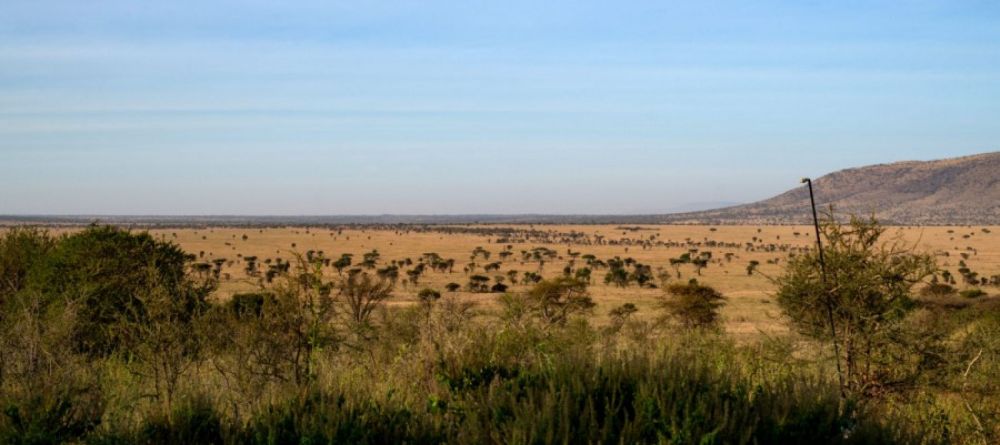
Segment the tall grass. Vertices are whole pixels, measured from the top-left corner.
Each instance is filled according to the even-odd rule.
[[[473,324],[451,333],[428,333],[406,344],[387,337],[381,346],[395,350],[394,360],[355,360],[354,353],[332,352],[323,358],[322,377],[303,387],[275,383],[276,397],[260,402],[245,416],[235,416],[225,398],[234,396],[221,387],[203,384],[214,379],[205,373],[202,383],[188,385],[186,396],[169,414],[156,410],[157,404],[135,405],[146,412],[135,419],[109,418],[47,430],[47,426],[66,425],[61,419],[79,403],[89,407],[91,401],[64,401],[62,405],[38,409],[34,429],[8,430],[7,443],[51,443],[77,440],[93,443],[373,443],[670,443],[677,444],[700,443],[916,443],[928,433],[919,425],[899,424],[867,407],[840,403],[835,384],[811,372],[761,370],[742,349],[717,334],[705,332],[669,337],[640,350],[598,351],[581,332],[590,330],[583,323],[547,332],[490,325],[491,332]],[[431,336],[455,349],[444,361],[427,343]],[[4,427],[15,425],[9,413]],[[209,365],[198,372],[211,373]],[[369,374],[377,381],[358,377]]]

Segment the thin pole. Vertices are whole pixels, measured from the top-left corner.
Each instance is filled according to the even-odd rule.
[[[813,220],[821,274],[821,280],[825,294],[827,291],[825,259],[821,239],[820,232],[812,182],[810,178],[803,178],[801,181],[807,183],[809,191],[810,201]],[[841,399],[845,396],[844,378],[840,362],[839,345],[836,332],[833,314],[831,295],[827,294],[826,299],[826,305],[828,320],[830,327],[833,344],[835,352],[835,360],[838,377]]]
[[[824,282],[825,280],[825,262],[824,253],[821,242],[820,231],[813,189],[813,185],[810,178],[804,178],[808,186],[813,219],[820,266]]]

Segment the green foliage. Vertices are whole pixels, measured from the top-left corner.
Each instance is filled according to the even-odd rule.
[[[332,266],[339,272],[337,273],[342,273],[343,269],[350,267],[352,264],[352,256],[347,254],[343,254],[339,259],[332,263]]]
[[[359,399],[349,394],[314,390],[302,396],[269,405],[246,423],[219,427],[218,416],[206,410],[185,410],[168,424],[153,418],[140,427],[140,437],[156,440],[187,441],[211,439],[229,443],[507,443],[908,443],[924,431],[885,428],[866,409],[850,403],[842,410],[835,390],[827,385],[789,375],[773,379],[765,385],[754,384],[734,368],[707,365],[719,357],[692,356],[682,361],[669,356],[649,355],[609,357],[602,364],[574,355],[554,354],[551,366],[522,365],[462,368],[440,393],[424,395],[423,403],[408,405],[397,402]]]
[[[121,340],[112,327],[124,317],[144,317],[140,304],[136,296],[158,285],[173,298],[177,299],[178,316],[189,318],[205,308],[206,298],[211,289],[210,283],[194,283],[187,279],[185,268],[187,260],[185,253],[175,244],[156,240],[146,232],[136,234],[110,226],[91,226],[85,230],[60,239],[52,250],[34,265],[28,275],[27,288],[44,296],[47,303],[66,301],[79,306],[75,337],[77,349],[92,354],[105,355],[119,349]]]
[[[544,280],[535,272],[523,274],[529,290],[500,296],[500,311],[473,311],[471,303],[428,288],[417,293],[426,306],[384,305],[393,292],[391,282],[360,270],[328,281],[320,254],[283,263],[256,292],[234,295],[230,301],[213,304],[203,298],[213,283],[190,278],[177,247],[116,229],[94,228],[56,240],[39,231],[0,234],[0,263],[11,283],[0,326],[0,443],[854,443],[996,443],[1000,435],[1000,312],[991,298],[979,298],[955,307],[907,298],[920,261],[872,242],[830,242],[829,282],[817,275],[815,260],[800,254],[788,266],[782,291],[820,305],[828,292],[849,306],[834,312],[838,326],[863,327],[875,337],[871,374],[857,358],[856,381],[869,385],[844,397],[828,374],[828,359],[797,337],[739,346],[719,330],[654,330],[647,321],[634,319],[638,308],[630,302],[610,310],[612,328],[593,329],[583,316],[595,307],[583,276]],[[686,327],[716,326],[723,295],[694,281],[682,285],[664,280],[670,312]],[[97,354],[76,344],[77,325],[96,323],[103,314],[110,353]],[[789,303],[794,328],[825,341],[822,312]],[[608,261],[626,273],[626,283],[642,284],[648,268],[629,258]],[[856,347],[869,337],[838,330],[837,342],[852,345],[854,358],[867,356]],[[875,317],[884,327],[856,325],[860,313]],[[871,238],[871,232],[851,228],[838,236]],[[540,263],[552,255],[535,249],[523,255]],[[100,313],[89,306],[94,295],[103,295],[96,307],[116,309]],[[901,304],[882,304],[895,291]],[[906,391],[873,392],[878,388],[910,388]],[[70,264],[96,274],[69,271]],[[811,316],[821,326],[807,330]],[[857,280],[834,289],[841,279]]]
[[[40,229],[24,227],[16,227],[0,234],[0,304],[6,301],[25,287],[29,273],[37,263],[45,259],[56,244],[56,240]]]
[[[0,419],[0,443],[9,444],[53,444],[70,442],[91,433],[100,423],[103,410],[103,402],[93,388],[69,388],[61,382],[50,382],[53,390],[40,391],[18,399],[3,401],[3,415]]]
[[[529,311],[548,325],[565,324],[571,315],[589,311],[596,305],[587,291],[587,282],[570,277],[562,277],[541,281],[534,285],[525,295]]]
[[[629,275],[627,270],[623,267],[612,267],[605,275],[604,280],[605,284],[612,284],[618,287],[627,287],[629,280]]]
[[[466,289],[470,292],[485,293],[490,291],[489,284],[489,277],[482,275],[471,275],[467,284]]]
[[[667,296],[661,303],[669,316],[676,320],[684,327],[701,329],[718,327],[719,319],[718,311],[725,303],[726,298],[720,293],[711,287],[703,285],[692,279],[687,283],[672,283],[665,288]]]
[[[783,312],[797,331],[812,338],[832,342],[838,349],[845,389],[858,393],[872,394],[882,391],[908,377],[901,374],[894,355],[901,344],[901,330],[906,317],[916,306],[911,294],[913,287],[935,271],[934,259],[930,255],[913,252],[899,241],[887,242],[882,239],[885,229],[874,220],[852,217],[849,225],[842,226],[830,218],[821,227],[825,264],[821,264],[816,251],[790,258],[782,276],[777,278],[777,300]]]

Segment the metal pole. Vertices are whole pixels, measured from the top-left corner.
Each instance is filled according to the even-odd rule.
[[[813,189],[813,185],[810,178],[804,178],[804,180],[808,185],[812,213],[813,217],[815,234],[819,260],[821,271],[824,280],[825,282],[825,262],[824,253],[821,242],[820,231]]]
[[[812,213],[821,275],[821,282],[823,286],[824,294],[827,290],[825,260],[820,234],[820,230],[813,189],[813,185],[810,178],[802,178],[801,182],[808,184],[811,209]],[[825,303],[826,303],[827,314],[835,353],[835,359],[841,398],[845,397],[844,377],[840,363],[839,346],[836,332],[832,306],[831,295],[827,294]]]

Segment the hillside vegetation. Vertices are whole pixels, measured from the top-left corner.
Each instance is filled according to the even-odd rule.
[[[922,162],[910,161],[853,168],[832,173],[819,178],[814,182],[817,204],[824,208],[832,204],[840,213],[873,214],[885,222],[906,225],[931,224],[993,224],[1000,218],[1000,151],[964,157]],[[679,222],[684,221],[712,223],[807,223],[811,218],[808,191],[805,187],[798,187],[780,195],[760,202],[714,210],[664,216],[663,221]]]

